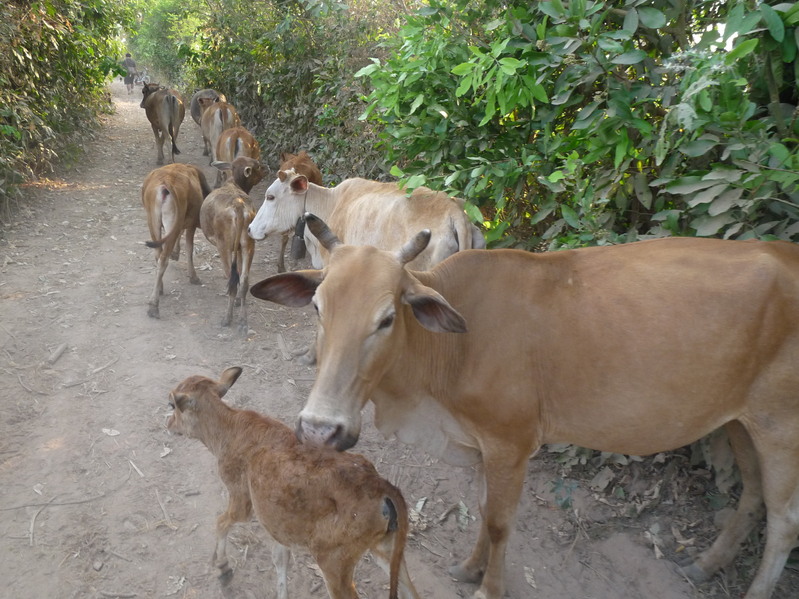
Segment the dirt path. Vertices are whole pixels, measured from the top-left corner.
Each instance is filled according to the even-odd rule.
[[[219,327],[225,306],[223,274],[214,250],[198,231],[195,260],[203,286],[189,285],[184,257],[167,269],[160,321],[146,317],[146,302],[155,274],[153,255],[142,243],[148,236],[139,194],[142,179],[156,165],[152,136],[137,95],[129,96],[118,81],[112,87],[116,109],[80,164],[37,187],[0,239],[0,296],[2,303],[0,370],[0,552],[0,598],[158,598],[273,597],[273,578],[268,537],[254,524],[234,527],[232,550],[237,572],[229,588],[223,591],[210,564],[215,519],[226,499],[212,456],[199,442],[166,435],[167,391],[191,374],[218,375],[226,366],[242,365],[244,373],[227,400],[293,422],[312,383],[314,371],[286,358],[286,350],[307,346],[314,332],[310,311],[287,309],[252,300],[247,340]],[[575,505],[567,511],[556,507],[550,482],[560,477],[552,460],[533,460],[508,558],[509,596],[516,598],[673,599],[737,596],[748,581],[718,580],[695,592],[668,561],[655,559],[654,539],[668,556],[679,548],[673,530],[703,546],[712,516],[694,498],[681,510],[665,503],[637,519],[622,517],[629,505],[595,500],[586,483],[569,490]],[[382,474],[399,485],[417,511],[408,555],[411,574],[424,598],[469,597],[475,587],[450,581],[445,568],[466,555],[476,535],[474,472],[438,464],[396,442],[378,437],[370,425],[357,449],[375,462]],[[309,557],[299,552],[292,561],[289,590],[293,597],[327,597],[320,577]],[[198,127],[187,117],[180,134],[181,161],[202,165],[210,177]],[[363,597],[385,597],[387,578],[366,559],[356,574]],[[251,283],[275,272],[276,244],[269,239],[257,248]],[[797,575],[785,573],[781,589],[797,588]],[[266,182],[251,193],[260,205]],[[657,479],[643,480],[643,490],[655,488]],[[724,584],[739,593],[723,593]]]

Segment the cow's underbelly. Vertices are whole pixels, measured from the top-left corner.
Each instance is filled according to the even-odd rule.
[[[429,397],[415,399],[415,405],[390,399],[381,402],[379,398],[373,399],[375,406],[375,424],[382,434],[387,437],[394,435],[402,442],[419,448],[431,456],[455,466],[470,466],[481,462],[481,454],[477,440],[465,430],[455,418],[437,402]]]

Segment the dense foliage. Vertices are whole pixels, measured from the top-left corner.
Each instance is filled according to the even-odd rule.
[[[352,77],[378,50],[377,38],[394,27],[397,15],[393,2],[355,1],[346,7],[335,2],[263,0],[138,0],[144,13],[137,33],[130,41],[139,58],[170,83],[189,94],[207,86],[222,91],[237,108],[245,123],[261,142],[266,160],[274,169],[280,152],[305,149],[312,153],[330,182],[354,175],[376,177],[388,175],[384,154],[376,148],[375,125],[357,119],[364,107],[362,97],[369,91],[368,83]]]
[[[5,210],[18,191],[18,184],[48,169],[56,158],[67,158],[77,150],[76,144],[86,137],[90,125],[99,113],[110,106],[106,89],[109,76],[116,72],[119,53],[118,32],[125,15],[118,3],[111,0],[42,0],[35,2],[12,0],[0,4],[0,71],[0,207]]]
[[[367,114],[384,124],[387,153],[411,186],[425,184],[459,194],[480,206],[490,223],[491,239],[503,245],[557,247],[621,242],[645,235],[693,235],[741,238],[771,236],[796,239],[799,232],[799,157],[797,153],[797,27],[799,5],[689,0],[545,1],[501,1],[432,0],[391,39],[388,56],[359,71],[374,85]]]

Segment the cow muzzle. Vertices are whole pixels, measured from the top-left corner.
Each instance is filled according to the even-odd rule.
[[[296,435],[299,441],[310,445],[331,447],[339,451],[344,451],[351,448],[357,443],[359,436],[358,432],[353,433],[346,430],[344,426],[340,424],[314,423],[301,417],[297,420],[296,431]]]

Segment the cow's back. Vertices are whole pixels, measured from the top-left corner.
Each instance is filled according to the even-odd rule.
[[[799,247],[777,242],[728,243],[708,239],[665,239],[618,246],[538,254],[509,250],[459,252],[428,273],[414,273],[440,293],[466,318],[468,333],[436,342],[452,362],[447,380],[438,380],[444,404],[456,415],[462,412],[477,422],[490,406],[491,422],[501,436],[503,428],[543,427],[543,443],[566,441],[602,450],[639,455],[672,448],[692,442],[736,415],[757,413],[767,399],[757,396],[760,386],[799,387],[799,365],[792,362],[799,356]],[[707,418],[693,418],[704,430],[686,425],[680,436],[657,425],[659,419],[672,419],[683,411],[694,413],[706,412]],[[630,428],[642,430],[639,436],[629,434]],[[516,395],[507,389],[525,390]]]
[[[331,215],[328,224],[333,231],[341,235],[344,243],[356,245],[371,245],[385,249],[399,249],[414,234],[424,229],[430,229],[432,233],[431,243],[408,267],[425,270],[461,249],[471,247],[471,233],[469,221],[458,201],[441,192],[436,192],[425,187],[416,188],[409,194],[395,183],[387,183],[354,178],[343,181],[337,188],[336,208]]]

